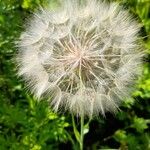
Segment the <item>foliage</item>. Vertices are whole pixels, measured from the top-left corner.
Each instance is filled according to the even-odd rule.
[[[54,7],[57,5],[55,0],[44,0],[0,0],[0,74],[0,149],[5,150],[9,149],[14,150],[20,149],[21,150],[37,150],[56,149],[71,148],[70,142],[74,143],[74,137],[72,129],[71,118],[67,116],[54,114],[49,108],[49,107],[46,101],[36,102],[34,97],[31,97],[24,92],[23,85],[16,75],[16,68],[13,60],[16,50],[14,42],[19,37],[20,33],[23,29],[23,25],[26,18],[41,5],[41,6],[50,5],[50,7]],[[110,148],[119,148],[123,150],[127,149],[132,150],[150,149],[150,135],[149,131],[150,119],[149,115],[150,113],[150,75],[149,77],[150,71],[149,57],[150,49],[150,40],[149,36],[150,30],[150,4],[149,0],[114,0],[121,2],[125,8],[129,8],[138,20],[143,23],[143,27],[141,33],[146,50],[147,56],[145,57],[143,69],[143,76],[138,79],[136,89],[131,98],[127,100],[122,104],[121,111],[114,116],[107,114],[105,118],[96,118],[91,121],[89,125],[85,127],[85,145],[86,149],[95,150],[101,148],[101,149]]]

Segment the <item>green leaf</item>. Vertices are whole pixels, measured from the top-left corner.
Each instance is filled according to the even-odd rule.
[[[72,116],[72,120],[74,133],[76,138],[79,143],[80,143],[80,134],[78,130],[77,129],[74,118],[73,113]]]
[[[88,123],[84,125],[83,133],[84,135],[88,133],[89,131],[89,123]]]
[[[143,118],[134,117],[132,127],[134,128],[139,132],[143,132],[144,130],[148,128],[147,121]]]
[[[126,141],[127,137],[126,132],[125,130],[117,130],[114,135],[115,136],[113,136],[115,140],[121,143]]]

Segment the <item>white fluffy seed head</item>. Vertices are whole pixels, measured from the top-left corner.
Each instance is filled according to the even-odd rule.
[[[63,110],[68,110],[73,113],[80,116],[82,114],[90,117],[101,113],[103,116],[107,111],[114,112],[118,109],[118,106],[122,100],[129,95],[130,88],[138,74],[140,69],[142,54],[140,48],[138,33],[140,29],[139,25],[128,12],[121,7],[116,3],[111,3],[99,2],[95,0],[90,1],[86,0],[84,4],[80,4],[75,0],[65,0],[60,7],[54,10],[43,9],[34,15],[26,28],[26,31],[22,34],[18,43],[19,53],[17,58],[19,69],[18,74],[24,78],[27,83],[27,86],[38,99],[45,98],[49,100],[52,107],[55,111]]]

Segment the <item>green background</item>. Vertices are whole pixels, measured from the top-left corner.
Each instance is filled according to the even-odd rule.
[[[63,114],[55,114],[50,110],[46,101],[38,102],[34,99],[34,97],[28,94],[24,88],[24,83],[16,75],[16,66],[13,60],[16,53],[15,42],[23,30],[24,24],[28,18],[39,6],[39,5],[44,6],[50,5],[51,8],[56,6],[56,0],[0,0],[0,150],[57,150],[61,149],[70,150],[77,147],[77,145],[72,128],[71,116],[67,113]],[[126,100],[121,107],[122,111],[118,112],[115,116],[111,114],[106,114],[106,119],[100,116],[92,120],[89,125],[85,125],[84,129],[85,133],[85,137],[84,146],[86,150],[110,149],[133,150],[150,150],[150,99],[150,48],[150,0],[118,0],[126,8],[130,9],[131,13],[142,22],[143,26],[141,30],[141,34],[143,38],[143,42],[147,54],[144,59],[143,72],[142,76],[137,80],[136,89],[133,93],[131,98]],[[79,119],[76,118],[77,125],[79,125]]]

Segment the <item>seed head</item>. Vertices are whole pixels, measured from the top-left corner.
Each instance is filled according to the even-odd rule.
[[[38,99],[45,98],[49,100],[52,107],[55,111],[63,110],[68,110],[73,113],[80,116],[82,114],[89,116],[98,115],[100,112],[103,116],[107,111],[114,112],[118,109],[119,104],[129,95],[130,88],[139,73],[139,67],[141,64],[142,53],[141,53],[138,34],[140,27],[133,17],[117,3],[111,3],[99,2],[95,0],[86,0],[84,4],[80,4],[75,0],[65,0],[58,9],[51,10],[43,8],[35,14],[22,34],[18,43],[19,53],[17,58],[19,67],[19,75],[25,79],[27,86]]]

